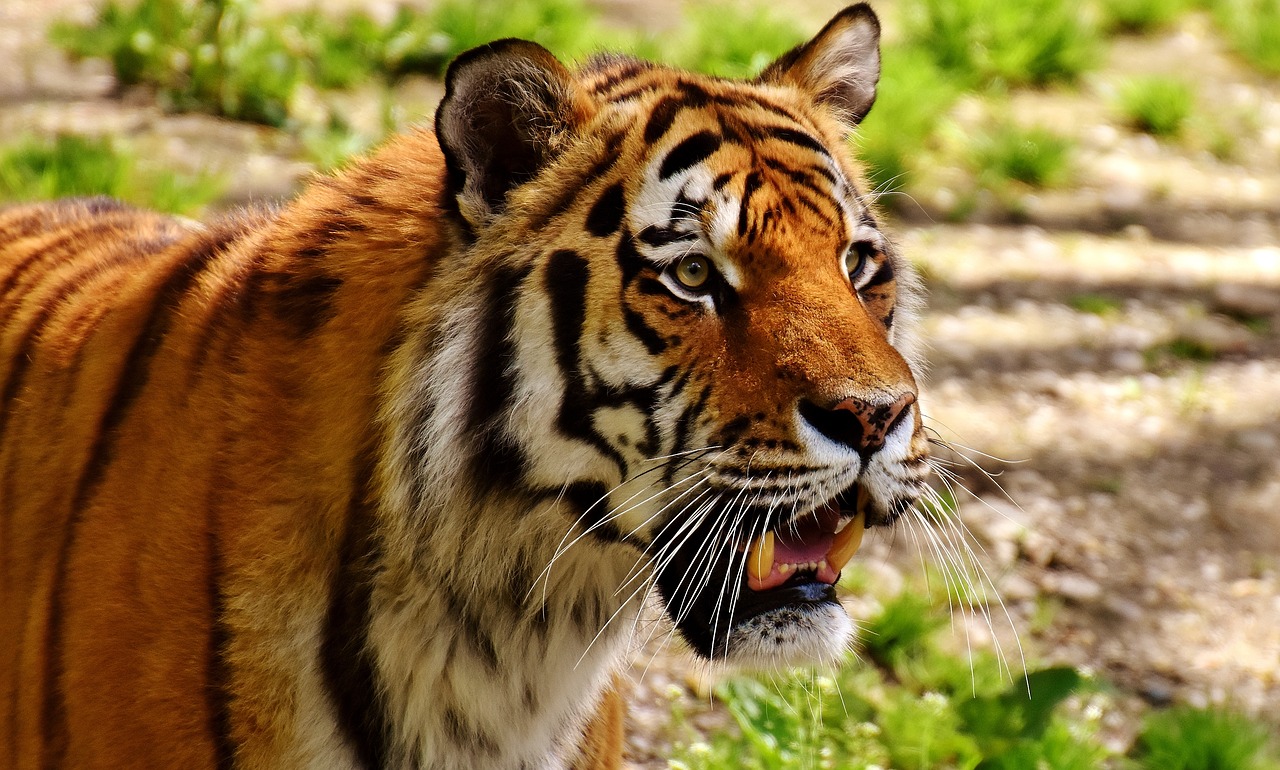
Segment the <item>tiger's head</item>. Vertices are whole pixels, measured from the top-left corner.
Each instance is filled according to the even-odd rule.
[[[567,548],[628,542],[639,555],[633,582],[617,587],[623,596],[642,592],[652,580],[681,636],[702,656],[771,664],[833,659],[847,647],[852,627],[832,588],[869,526],[888,525],[916,502],[925,480],[927,452],[908,341],[916,289],[908,267],[882,232],[849,154],[849,137],[874,102],[879,72],[879,24],[870,8],[860,3],[839,13],[813,40],[785,54],[751,82],[711,78],[624,57],[601,57],[574,73],[533,42],[504,40],[464,54],[451,68],[436,124],[467,261],[450,274],[473,299],[451,327],[477,354],[442,352],[434,375],[466,379],[467,406],[434,417],[460,437],[451,458],[479,483],[565,501],[573,519],[547,536]]]

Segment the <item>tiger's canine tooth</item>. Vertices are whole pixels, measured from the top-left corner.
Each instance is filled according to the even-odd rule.
[[[865,530],[865,510],[860,510],[850,523],[834,536],[832,545],[826,556],[827,561],[832,570],[838,573],[847,563],[858,550],[861,544]]]
[[[772,571],[774,560],[774,533],[769,531],[755,541],[750,548],[747,561],[747,570],[749,575],[757,580],[761,580]]]

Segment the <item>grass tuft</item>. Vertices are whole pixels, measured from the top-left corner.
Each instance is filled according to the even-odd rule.
[[[1123,306],[1122,302],[1117,298],[1095,293],[1082,293],[1071,296],[1067,302],[1070,307],[1078,311],[1100,316],[1110,316],[1119,312]]]
[[[1182,706],[1149,715],[1137,740],[1133,753],[1141,770],[1275,770],[1280,767],[1280,758],[1275,753],[1276,748],[1266,727],[1230,710],[1205,710]]]
[[[1075,5],[1057,0],[1027,0],[1015,3],[1002,0],[914,0],[906,7],[906,31],[911,43],[930,53],[938,65],[972,87],[997,81],[1009,85],[1045,85],[1056,82],[1073,82],[1097,60],[1096,54],[1100,43],[1097,32]]]
[[[1225,34],[1234,50],[1257,69],[1270,74],[1280,74],[1280,0],[1217,0],[1210,4],[1215,22]]]
[[[1103,27],[1111,33],[1132,34],[1147,34],[1168,28],[1189,8],[1187,0],[1102,0],[1100,7]]]
[[[187,175],[148,169],[140,165],[133,154],[118,147],[110,140],[62,134],[50,139],[25,138],[0,149],[0,200],[23,201],[67,197],[104,195],[165,212],[188,214],[197,212],[222,192],[222,182],[211,175]]]
[[[973,144],[971,161],[980,177],[984,177],[989,187],[998,187],[1009,181],[1037,188],[1049,187],[1064,183],[1070,176],[1072,144],[1070,140],[1043,128],[1035,127],[1026,129],[1010,123],[997,125]]]
[[[915,164],[928,147],[939,122],[960,91],[926,52],[918,48],[888,45],[882,55],[883,71],[874,107],[853,135],[856,155],[864,162],[868,178],[874,189],[881,193],[892,193],[907,186],[918,169]]]
[[[722,1],[689,4],[681,28],[683,32],[664,45],[660,43],[657,55],[672,64],[719,76],[739,78],[755,76],[778,56],[806,39],[806,32],[792,19],[769,7],[760,6],[744,13],[743,7]],[[725,34],[726,19],[732,19],[732,34]]]
[[[1195,99],[1193,91],[1188,84],[1175,78],[1153,76],[1130,81],[1123,85],[1118,95],[1117,105],[1126,122],[1137,130],[1160,137],[1174,137],[1181,134],[1193,110]]]

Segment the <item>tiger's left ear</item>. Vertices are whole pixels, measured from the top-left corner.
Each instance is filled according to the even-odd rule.
[[[475,234],[506,208],[508,194],[519,185],[532,179],[563,150],[578,127],[590,118],[591,107],[569,70],[542,46],[523,40],[503,39],[463,53],[450,65],[446,77],[446,93],[436,113],[436,133],[445,157],[450,195],[455,199],[465,225]]]
[[[859,123],[873,106],[880,73],[880,54],[879,49],[880,27],[877,16],[867,4],[861,3],[842,10],[810,41],[789,51],[764,70],[759,77],[760,82],[792,85],[812,94],[817,102],[830,108],[843,123],[851,128]]]

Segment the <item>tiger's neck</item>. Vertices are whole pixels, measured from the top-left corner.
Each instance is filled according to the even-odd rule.
[[[367,644],[386,714],[387,760],[427,767],[559,767],[572,758],[585,721],[607,682],[631,633],[643,591],[620,591],[637,556],[623,546],[581,542],[568,549],[542,533],[567,531],[570,520],[554,499],[522,508],[510,497],[466,510],[438,511],[422,525],[423,536],[415,547],[402,549],[383,542],[382,567],[371,592]]]

